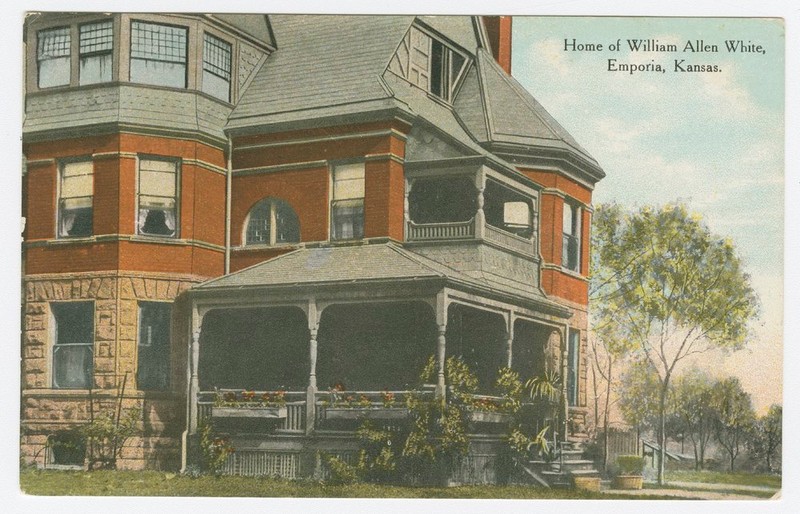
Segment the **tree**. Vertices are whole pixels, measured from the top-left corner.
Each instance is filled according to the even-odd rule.
[[[776,457],[780,457],[780,448],[782,444],[782,405],[773,404],[765,415],[757,419],[753,425],[747,444],[748,450],[753,458],[761,460],[763,458],[767,472],[773,472],[776,464]]]
[[[680,363],[690,356],[716,348],[734,350],[743,347],[748,333],[749,321],[757,315],[757,299],[732,243],[711,233],[701,222],[700,218],[689,214],[683,205],[670,205],[659,208],[645,207],[624,214],[619,207],[600,205],[594,215],[602,219],[607,209],[619,212],[612,217],[613,228],[605,247],[595,249],[599,254],[598,272],[607,282],[602,301],[613,315],[622,337],[632,345],[636,354],[655,369],[659,384],[657,433],[661,451],[658,475],[659,484],[664,482],[667,399],[672,379]]]
[[[591,361],[591,372],[594,397],[594,426],[598,428],[600,419],[600,402],[603,402],[602,414],[603,438],[603,467],[608,466],[609,420],[611,406],[616,400],[612,400],[612,389],[616,380],[617,366],[626,356],[632,348],[619,329],[619,325],[615,322],[617,305],[612,300],[619,292],[617,281],[618,272],[602,265],[609,252],[613,252],[622,210],[615,205],[597,211],[594,215],[591,246],[596,250],[592,253],[590,289],[589,293],[592,333],[589,338]]]
[[[681,433],[691,441],[694,451],[695,469],[704,469],[705,453],[707,445],[714,431],[714,424],[715,412],[713,408],[713,400],[714,381],[704,372],[696,368],[693,368],[676,379],[671,397],[672,410],[676,415]]]
[[[738,379],[732,376],[720,382],[715,385],[712,397],[713,408],[715,412],[714,427],[715,440],[728,452],[730,471],[734,472],[735,460],[739,454],[754,421],[755,415],[752,405],[750,395],[743,390]]]

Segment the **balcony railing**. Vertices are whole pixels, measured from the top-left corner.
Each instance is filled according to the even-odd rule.
[[[508,248],[528,254],[534,253],[534,246],[533,241],[500,229],[486,223],[485,230],[485,238],[500,244]]]
[[[434,223],[418,224],[411,221],[408,222],[408,234],[407,239],[410,241],[424,241],[446,239],[466,239],[473,238],[475,234],[475,221],[472,217],[469,221],[457,222]]]

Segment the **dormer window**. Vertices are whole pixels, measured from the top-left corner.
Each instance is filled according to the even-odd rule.
[[[131,27],[130,81],[140,83],[179,88],[186,88],[187,80],[187,67],[188,29],[184,27],[178,27],[137,21],[133,21]]]
[[[416,27],[412,27],[406,35],[400,46],[390,62],[389,69],[413,84],[448,102],[453,100],[456,87],[466,67],[467,57],[443,41]]]

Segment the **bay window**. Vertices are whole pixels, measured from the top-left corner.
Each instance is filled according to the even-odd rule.
[[[113,44],[113,24],[111,20],[85,24],[79,27],[79,59],[80,63],[79,76],[80,85],[108,82],[112,80]]]
[[[91,236],[93,232],[93,162],[88,161],[62,163],[60,171],[58,214],[58,237],[62,238],[71,237],[82,237]]]
[[[177,237],[177,175],[178,165],[177,161],[153,159],[140,159],[139,164],[138,191],[138,211],[137,234],[166,237]]]
[[[91,387],[93,366],[94,320],[94,302],[64,302],[51,304],[51,308],[53,316],[55,337],[52,361],[53,365],[52,382],[54,388],[86,389]]]
[[[331,206],[331,238],[336,240],[359,239],[363,238],[364,226],[365,163],[357,163],[355,164],[344,164],[335,166],[333,170],[333,186]]]
[[[188,28],[137,21],[133,21],[131,25],[131,40],[130,81],[140,83],[180,88],[185,88],[187,80],[187,70]]]
[[[203,64],[202,91],[227,102],[230,101],[231,79],[231,45],[226,42],[205,32],[204,37]]]
[[[60,27],[38,31],[37,36],[38,87],[42,88],[69,85],[70,81],[70,66],[71,33],[69,27]]]

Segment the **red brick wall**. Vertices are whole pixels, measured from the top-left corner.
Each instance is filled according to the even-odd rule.
[[[384,161],[371,161],[366,163],[365,170],[365,237],[391,237],[397,240],[403,240],[404,180],[402,164],[388,159]]]
[[[29,161],[55,159],[53,163],[29,165],[25,201],[27,206],[26,241],[56,238],[56,221],[57,161],[64,158],[117,152],[178,158],[188,160],[182,165],[180,180],[180,238],[197,240],[220,246],[224,246],[225,208],[225,175],[193,164],[194,159],[200,160],[222,168],[226,165],[224,150],[193,141],[127,134],[118,134],[56,141],[24,144],[24,150]],[[26,273],[60,273],[116,269],[196,274],[203,276],[216,276],[223,272],[223,251],[176,244],[171,240],[165,243],[87,242],[54,244],[46,248],[29,248],[26,254]],[[135,235],[136,203],[136,159],[126,155],[99,155],[94,161],[94,235]]]
[[[283,246],[283,247],[240,250],[233,251],[231,255],[231,271],[234,272],[287,253],[296,249],[292,246]]]
[[[587,205],[591,204],[592,190],[558,173],[528,169],[520,169],[524,174],[545,188],[554,189],[558,192],[542,192],[540,203],[540,244],[543,261],[548,264],[560,266],[562,262],[563,209],[565,200],[558,193]],[[588,283],[568,273],[552,268],[542,270],[542,286],[546,293],[583,305],[588,303]],[[591,213],[585,208],[582,212],[581,247],[581,275],[587,277],[589,270],[589,239],[591,219]]]
[[[258,175],[234,176],[232,183],[232,195],[231,242],[233,247],[241,245],[245,220],[250,210],[257,202],[266,197],[280,198],[291,205],[298,217],[301,241],[318,241],[327,239],[328,229],[328,199],[329,179],[327,166]]]
[[[483,19],[493,56],[495,59],[508,74],[511,74],[512,30],[512,16],[484,16]]]
[[[55,237],[56,209],[57,172],[55,162],[44,165],[28,166],[26,177],[26,191],[27,197],[25,201],[27,213],[25,236],[26,240],[47,239]]]
[[[583,305],[588,305],[588,284],[586,281],[558,270],[550,269],[543,269],[541,278],[542,286],[546,293],[569,301]]]

